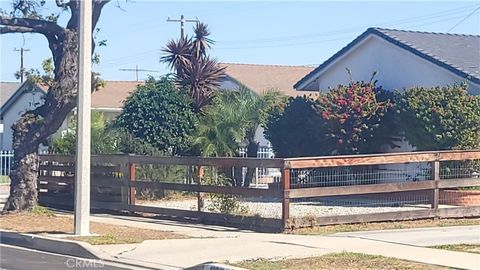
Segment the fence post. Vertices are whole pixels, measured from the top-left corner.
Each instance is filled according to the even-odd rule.
[[[288,227],[290,217],[289,213],[290,207],[290,200],[289,196],[290,188],[290,182],[291,178],[290,169],[286,168],[283,168],[282,173],[282,194],[283,198],[282,203],[282,222],[283,226],[282,231]]]
[[[197,192],[197,211],[200,212],[201,212],[204,204],[203,200],[203,196],[202,196],[201,192]],[[204,173],[204,169],[203,166],[198,166],[197,177],[197,185],[200,186],[201,184]]]
[[[431,208],[434,209],[434,217],[436,220],[437,216],[438,209],[439,203],[439,195],[438,182],[440,179],[440,162],[438,161],[433,161],[431,164],[431,174],[432,172],[431,179],[436,182],[434,182],[434,187],[432,191]]]
[[[129,163],[129,179],[128,177],[129,183],[129,202],[128,200],[129,205],[135,205],[136,197],[136,187],[135,182],[136,178],[135,173],[136,168],[134,163]]]

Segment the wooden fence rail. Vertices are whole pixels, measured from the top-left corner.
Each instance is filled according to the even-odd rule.
[[[92,155],[92,207],[97,208],[121,211],[146,212],[176,217],[193,218],[206,222],[234,224],[268,231],[316,225],[423,218],[480,216],[480,206],[447,208],[439,208],[440,200],[440,189],[480,186],[480,178],[470,177],[461,177],[445,180],[440,178],[441,162],[452,161],[480,160],[480,150],[474,151],[445,151],[323,157],[276,159],[241,158],[164,157],[128,155]],[[431,192],[430,209],[370,214],[335,216],[311,218],[294,218],[290,216],[290,208],[292,201],[304,198],[318,198],[332,196],[353,196],[371,194],[391,194],[401,192]],[[430,163],[431,173],[429,179],[417,182],[379,183],[317,187],[301,187],[292,184],[292,174],[293,170],[347,167],[410,163]],[[74,164],[74,157],[66,155],[40,155],[41,162],[39,180],[40,202],[49,205],[60,205],[73,206]],[[282,206],[281,218],[265,218],[253,216],[238,216],[227,214],[204,212],[202,208],[203,203],[201,193],[231,194],[246,197],[279,198]],[[281,183],[264,188],[224,186],[205,184],[201,181],[204,166],[223,168],[279,168],[282,176]],[[137,205],[136,200],[138,191],[147,188],[153,190],[170,190],[197,193],[198,205],[197,211],[174,209]],[[139,180],[137,176],[137,167],[148,164],[196,167],[199,174],[195,183],[177,183]]]

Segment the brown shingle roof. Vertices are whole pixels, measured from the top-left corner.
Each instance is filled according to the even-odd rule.
[[[230,77],[236,80],[253,91],[260,94],[269,90],[277,90],[288,96],[295,96],[309,94],[308,92],[298,92],[294,90],[293,85],[299,80],[312,71],[315,67],[299,66],[269,65],[247,64],[221,63],[220,65],[226,68],[225,72]],[[318,92],[312,92],[313,94]]]
[[[130,94],[135,90],[137,86],[143,84],[143,82],[137,81],[105,81],[105,86],[102,88],[92,93],[92,108],[123,108],[123,103]]]

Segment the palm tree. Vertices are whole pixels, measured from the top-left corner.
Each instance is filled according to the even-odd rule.
[[[247,152],[247,157],[257,157],[257,152],[260,144],[255,140],[255,133],[259,126],[265,122],[269,111],[281,101],[281,93],[272,91],[259,95],[244,87],[238,89],[233,91],[229,90],[223,90],[218,92],[213,101],[213,105],[206,109],[200,125],[198,129],[194,143],[204,156],[238,156],[240,147],[246,144]],[[245,187],[249,185],[254,174],[253,168],[247,168],[246,179],[243,184]],[[236,185],[241,185],[241,179],[237,179]]]
[[[206,24],[199,22],[194,28],[194,38],[187,37],[169,41],[164,49],[162,50],[165,54],[161,59],[162,62],[168,63],[171,69],[175,71],[175,78],[177,85],[185,89],[193,101],[194,107],[197,112],[202,111],[204,107],[212,103],[214,92],[220,85],[220,81],[224,76],[225,67],[220,67],[217,60],[209,58],[208,51],[215,42],[209,38],[210,33]]]

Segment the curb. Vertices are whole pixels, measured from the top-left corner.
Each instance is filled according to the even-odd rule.
[[[138,263],[112,256],[107,253],[97,249],[88,243],[64,239],[59,239],[50,237],[4,230],[0,230],[0,243],[47,252],[87,259],[100,260],[109,262],[150,269],[165,269],[163,268],[158,268],[159,266],[148,263]],[[247,269],[216,263],[204,263],[187,269],[191,270],[247,270]]]
[[[30,234],[26,234],[4,230],[0,230],[0,243],[43,251],[59,254],[84,258],[89,259],[98,259],[112,261],[111,256],[107,254],[97,250],[87,243],[62,239],[56,239],[49,237]]]
[[[249,270],[245,268],[236,267],[229,265],[217,263],[205,263],[191,267],[185,269],[188,270]]]

